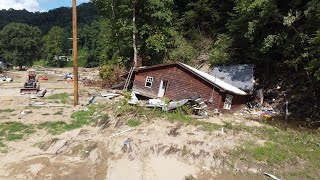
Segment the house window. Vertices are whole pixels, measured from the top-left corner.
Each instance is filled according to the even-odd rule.
[[[231,108],[233,96],[228,94],[227,93],[226,98],[224,104],[224,105],[223,109],[230,110]]]
[[[147,76],[145,84],[145,87],[151,88],[152,86],[153,81],[153,77],[149,76]]]

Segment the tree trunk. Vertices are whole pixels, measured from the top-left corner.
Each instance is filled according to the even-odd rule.
[[[134,55],[133,53],[134,57],[133,55],[134,66],[132,67],[136,68],[138,64],[137,59],[137,53],[138,55],[136,40],[136,32],[137,34],[136,30],[137,32],[136,25],[136,16],[135,11],[136,13],[135,8],[135,3],[133,3],[133,20],[132,18],[133,24],[133,47]]]
[[[118,32],[114,29],[116,29],[116,27],[115,23],[116,19],[115,7],[114,7],[115,5],[113,0],[111,3],[112,15],[112,19],[113,23],[112,24],[112,28],[115,33],[116,38],[117,42],[117,46],[119,53],[120,51],[120,42]]]

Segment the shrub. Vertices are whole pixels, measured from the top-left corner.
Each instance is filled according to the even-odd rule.
[[[102,66],[101,65],[99,72],[100,70],[99,74],[102,79],[106,80],[110,79],[114,70],[114,66],[112,65],[106,64]]]
[[[195,57],[196,53],[194,49],[190,43],[188,43],[188,41],[182,36],[180,35],[176,37],[174,45],[176,48],[171,51],[169,55],[169,58],[172,60],[178,60],[186,63],[189,62]]]
[[[127,126],[135,127],[140,125],[141,123],[139,120],[131,119],[129,120],[128,120],[127,124],[129,125]]]

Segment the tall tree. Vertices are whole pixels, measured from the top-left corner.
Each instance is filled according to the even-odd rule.
[[[98,20],[94,21],[90,24],[86,25],[82,28],[79,31],[79,47],[85,50],[86,52],[86,67],[93,67],[98,66],[103,63],[111,59],[112,57],[112,44],[114,44],[112,36],[110,24],[110,20],[106,19],[96,19]]]
[[[122,0],[118,1],[112,0],[94,0],[98,7],[110,20],[112,27],[113,48],[114,46],[113,54],[124,61],[139,59],[138,56],[143,57],[144,63],[149,64],[156,63],[164,59],[169,47],[173,44],[172,37],[174,36],[174,32],[172,24],[173,22],[173,0],[134,0],[136,1]]]
[[[32,62],[37,59],[40,55],[41,41],[41,32],[39,28],[30,26],[26,24],[18,23],[10,23],[1,30],[0,35],[0,48],[3,58],[7,61],[11,62],[15,65],[20,67],[27,65],[32,65]]]
[[[66,55],[67,50],[66,41],[68,41],[65,30],[63,28],[56,26],[55,26],[51,28],[47,35],[45,35],[43,39],[44,39],[43,49],[46,57],[50,65],[55,66],[59,65],[57,61],[58,60],[53,57],[56,56]]]

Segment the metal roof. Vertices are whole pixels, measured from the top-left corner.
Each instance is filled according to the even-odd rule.
[[[215,67],[211,70],[210,74],[218,79],[219,79],[240,89],[246,91],[253,91],[254,81],[254,65],[252,64],[241,64],[239,65],[219,66]]]

